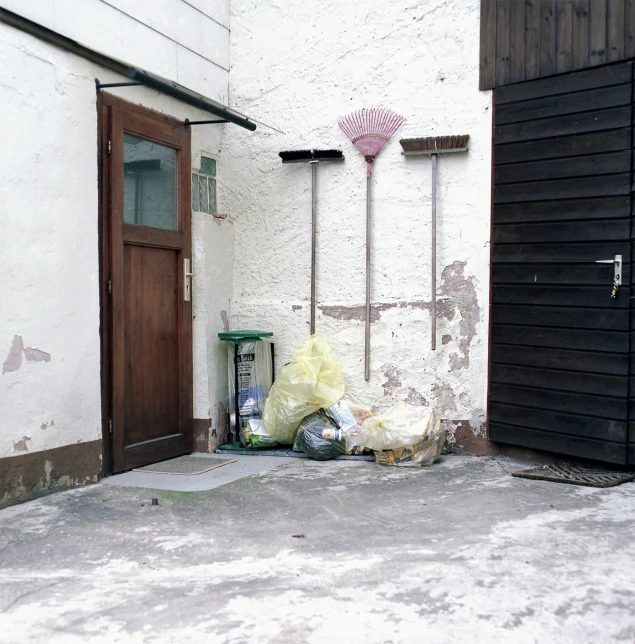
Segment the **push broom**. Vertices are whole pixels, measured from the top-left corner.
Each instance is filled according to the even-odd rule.
[[[353,112],[339,120],[339,126],[366,159],[367,165],[366,227],[366,293],[365,316],[365,381],[370,379],[370,337],[371,303],[370,263],[371,255],[371,190],[372,164],[376,156],[403,122],[405,118],[387,109],[381,109],[373,108],[368,110],[364,109]]]
[[[312,336],[315,332],[316,298],[316,225],[317,221],[316,206],[316,185],[317,165],[322,162],[339,161],[344,159],[343,153],[339,150],[299,150],[295,151],[286,151],[278,152],[283,164],[307,163],[311,165],[312,175],[312,191],[311,195],[312,203],[312,226],[311,249],[311,300],[310,323],[310,333]]]
[[[432,332],[431,346],[432,350],[436,350],[436,232],[437,221],[436,206],[437,160],[438,154],[446,154],[459,153],[468,151],[467,143],[470,135],[459,135],[457,136],[448,136],[402,139],[400,143],[403,149],[402,155],[409,156],[430,155],[432,160],[432,254],[431,263],[432,267],[431,306]]]

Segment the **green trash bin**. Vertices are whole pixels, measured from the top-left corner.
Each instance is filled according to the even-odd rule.
[[[253,330],[238,330],[218,333],[219,339],[228,343],[228,363],[229,409],[231,440],[234,447],[255,448],[273,447],[277,444],[267,433],[263,419],[264,405],[274,380],[274,353],[273,332]]]

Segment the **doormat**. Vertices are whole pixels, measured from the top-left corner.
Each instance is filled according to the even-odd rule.
[[[176,458],[138,468],[134,468],[133,471],[160,474],[191,475],[198,475],[230,463],[236,462],[236,459],[227,458],[182,456]]]
[[[635,480],[635,472],[626,472],[607,470],[601,468],[576,466],[564,463],[555,465],[546,465],[512,473],[514,477],[593,487],[602,488],[612,487],[623,483]]]

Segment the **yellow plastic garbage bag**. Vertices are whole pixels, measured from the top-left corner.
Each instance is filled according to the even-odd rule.
[[[266,429],[272,438],[282,444],[293,444],[298,427],[303,418],[323,407],[331,406],[343,397],[345,389],[344,381],[340,368],[333,358],[324,334],[316,333],[308,338],[294,353],[292,362],[284,366],[279,370],[266,402],[263,417]]]
[[[374,450],[377,463],[393,465],[423,465],[434,462],[443,448],[445,436],[438,417],[434,409],[430,407],[413,406],[401,401],[387,412],[369,417],[362,424],[357,441],[361,446]]]

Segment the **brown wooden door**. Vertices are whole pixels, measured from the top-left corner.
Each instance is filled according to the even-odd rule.
[[[110,458],[113,473],[190,452],[192,448],[192,325],[190,291],[185,280],[185,262],[191,260],[190,155],[190,133],[181,122],[105,94],[101,96],[102,200],[102,227],[104,335],[104,374],[109,386],[106,414],[112,422],[109,450],[104,450]]]
[[[502,87],[495,92],[493,248],[492,257],[491,357],[489,396],[489,437],[494,441],[619,464],[627,463],[628,436],[634,398],[631,374],[631,296],[633,88],[633,66],[631,62]],[[616,298],[611,297],[615,270],[610,260],[622,256],[622,285]]]

